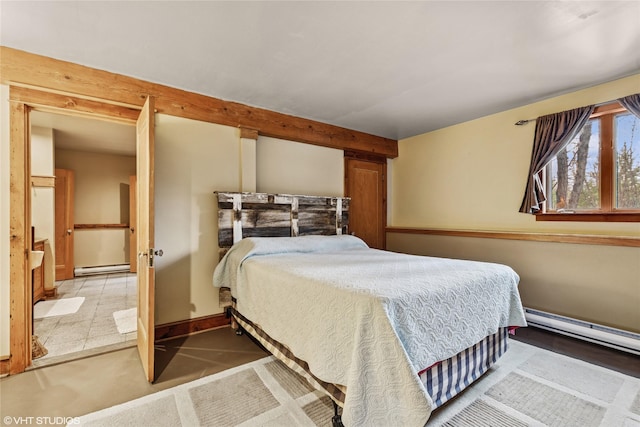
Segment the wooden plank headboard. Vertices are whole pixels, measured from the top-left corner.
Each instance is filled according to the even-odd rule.
[[[215,192],[218,198],[218,245],[222,250],[227,249],[244,237],[280,237],[308,235],[325,235],[348,234],[349,205],[350,197],[326,197],[299,195],[259,193]]]

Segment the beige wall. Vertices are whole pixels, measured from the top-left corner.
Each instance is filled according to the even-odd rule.
[[[136,174],[135,157],[101,153],[56,149],[55,154],[56,168],[74,170],[74,224],[111,224],[128,223],[129,211],[129,176]],[[127,229],[103,229],[101,230],[74,230],[74,267],[129,264],[129,235]]]
[[[344,155],[342,150],[304,144],[267,137],[259,137],[257,144],[257,192],[300,194],[320,196],[342,196],[344,192]]]
[[[517,212],[522,200],[531,152],[535,123],[515,127],[516,121],[590,104],[606,102],[628,94],[640,92],[640,74],[633,76],[399,141],[399,157],[393,160],[391,175],[392,200],[390,226],[406,227],[498,231],[513,231],[611,235],[640,237],[640,223],[536,222],[533,216]],[[416,236],[401,236],[391,233],[388,237],[388,248],[398,251],[476,259],[499,260],[513,266],[522,277],[523,303],[530,307],[636,331],[640,329],[637,315],[640,311],[640,248],[501,241],[486,239]]]
[[[45,264],[44,278],[45,288],[49,289],[53,288],[55,279],[55,193],[53,187],[31,187],[31,196],[32,224],[37,240],[42,238],[49,240],[45,244]],[[54,177],[54,132],[51,128],[32,127],[31,132],[31,176]]]
[[[239,191],[241,175],[244,189],[256,188],[260,191],[291,193],[341,195],[343,190],[342,165],[342,151],[268,138],[260,137],[257,144],[241,143],[239,130],[235,128],[158,114],[156,118],[156,176],[155,207],[156,247],[164,250],[164,255],[156,260],[156,325],[221,313],[217,290],[212,283],[213,271],[218,261],[217,228],[217,202],[214,191]],[[289,161],[292,167],[285,167]]]
[[[534,121],[522,127],[513,125],[517,121],[590,104],[606,102],[628,94],[640,92],[640,74],[627,78],[561,96],[399,141],[399,157],[393,160],[392,188],[393,200],[391,224],[395,226],[488,230],[601,234],[640,236],[640,223],[536,222],[534,216],[518,213],[523,196],[530,159],[535,126]]]
[[[157,114],[155,132],[155,246],[164,251],[164,255],[156,260],[156,325],[222,312],[219,307],[217,289],[212,286],[212,275],[218,258],[217,235],[217,207],[214,191],[237,191],[239,184],[239,130],[236,128]]]
[[[53,129],[40,127],[32,126],[31,131],[31,175],[42,176],[48,176],[50,177],[54,175],[54,134]]]
[[[31,192],[32,214],[32,225],[35,229],[35,236],[38,238],[46,238],[52,242],[55,236],[54,191],[53,187],[32,187]],[[31,176],[39,176],[54,177],[54,134],[52,129],[33,127],[31,130]],[[56,266],[52,266],[54,271]]]

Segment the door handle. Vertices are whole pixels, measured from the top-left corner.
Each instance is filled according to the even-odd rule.
[[[71,235],[72,233],[72,229],[67,229],[67,231],[66,231],[68,235]]]
[[[163,251],[162,249],[156,250],[154,248],[150,248],[149,251],[149,267],[154,267],[154,262],[155,256],[163,256]]]
[[[150,248],[148,252],[139,252],[138,255],[139,258],[144,257],[148,257],[148,266],[150,267],[154,267],[154,260],[155,256],[163,256],[163,251],[162,249],[156,250],[153,249],[155,248]]]

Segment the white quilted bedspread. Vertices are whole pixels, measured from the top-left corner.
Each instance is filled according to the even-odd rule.
[[[287,345],[296,356],[308,362],[312,372],[322,380],[347,386],[342,418],[346,426],[424,426],[433,408],[433,403],[417,376],[418,372],[471,346],[503,326],[527,326],[517,287],[519,276],[509,267],[497,264],[408,255],[370,249],[358,238],[351,236],[304,236],[292,238],[247,238],[235,244],[215,269],[214,285],[230,287],[240,313],[261,327],[273,338]]]

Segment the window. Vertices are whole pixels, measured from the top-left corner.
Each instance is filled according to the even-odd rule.
[[[537,219],[546,220],[578,220],[605,221],[609,220],[636,221],[640,220],[640,119],[629,112],[617,102],[598,107],[591,116],[589,121],[580,132],[546,167],[541,177],[545,183],[546,195],[546,211]]]

